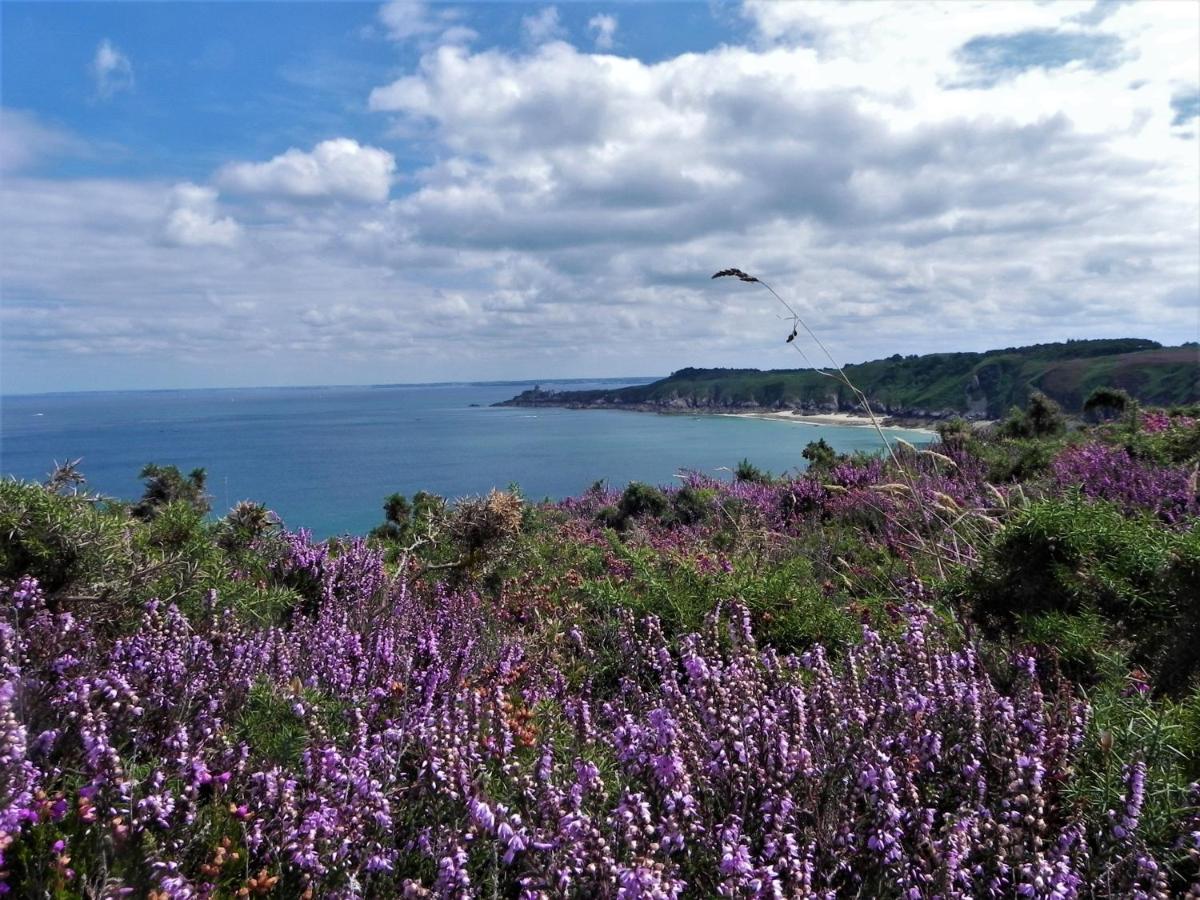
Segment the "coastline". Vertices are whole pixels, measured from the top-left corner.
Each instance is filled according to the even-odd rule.
[[[722,412],[714,414],[740,418],[752,418],[818,426],[857,427],[873,427],[870,418],[864,414],[833,412],[818,414],[798,414],[790,412]],[[880,427],[885,430],[899,430],[935,434],[935,429],[922,425],[904,425],[887,422],[887,417],[879,417]]]
[[[672,416],[719,416],[762,419],[817,426],[860,427],[872,428],[871,419],[866,414],[856,412],[830,411],[819,413],[809,413],[758,407],[692,406],[643,402],[631,403],[587,402],[559,400],[551,395],[533,402],[525,401],[518,397],[491,405],[495,407],[522,408],[554,408],[578,410],[601,410],[635,412]],[[915,432],[936,436],[935,424],[942,420],[942,416],[912,416],[877,414],[881,429]]]

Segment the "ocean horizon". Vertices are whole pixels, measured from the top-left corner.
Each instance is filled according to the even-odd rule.
[[[388,493],[426,490],[454,499],[514,485],[530,500],[557,499],[581,493],[599,479],[620,488],[632,480],[670,486],[685,469],[726,477],[742,458],[775,473],[803,468],[802,449],[821,436],[841,452],[878,450],[880,440],[871,428],[817,425],[705,414],[659,414],[612,410],[535,409],[491,406],[533,386],[609,387],[650,382],[650,377],[599,379],[545,379],[397,384],[128,390],[18,394],[0,396],[0,477],[41,481],[57,462],[77,459],[92,491],[129,501],[142,494],[138,471],[147,463],[205,468],[215,516],[244,499],[259,501],[279,514],[288,528],[307,528],[317,537],[364,533],[382,521],[382,504]],[[913,442],[929,439],[924,432],[892,430]]]

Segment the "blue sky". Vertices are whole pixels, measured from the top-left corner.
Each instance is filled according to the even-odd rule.
[[[843,360],[1092,336],[1145,336],[1172,343],[1200,334],[1200,178],[1197,161],[1200,7],[1189,3],[689,3],[429,4],[409,0],[389,3],[3,3],[0,86],[0,389],[7,393],[75,389],[368,382],[661,373],[685,365],[791,366],[770,299],[707,277],[730,265],[757,271],[794,299]]]
[[[3,101],[6,107],[37,112],[49,121],[112,149],[111,154],[52,158],[40,172],[57,176],[152,177],[202,180],[228,159],[269,157],[290,146],[308,147],[332,135],[351,134],[364,143],[387,143],[405,170],[429,163],[430,148],[388,141],[389,121],[368,111],[368,94],[377,84],[413,70],[420,63],[420,45],[389,40],[376,3],[8,3],[3,6]],[[651,62],[690,51],[703,51],[728,38],[727,28],[749,31],[742,19],[698,4],[660,3],[616,6],[629,31],[619,36],[620,52]],[[479,3],[463,7],[459,18],[487,37],[486,44],[518,52],[527,46],[521,21],[542,8],[525,4]],[[100,97],[92,66],[100,43],[107,40],[137,66],[133,84]],[[564,33],[591,45],[587,22],[613,5],[569,4],[555,7]]]

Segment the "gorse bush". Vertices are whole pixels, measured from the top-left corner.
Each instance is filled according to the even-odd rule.
[[[196,468],[185,476],[174,466],[162,466],[151,463],[144,466],[139,475],[146,483],[142,499],[131,507],[132,514],[143,519],[152,519],[163,509],[173,504],[184,503],[190,506],[201,516],[207,514],[211,508],[206,490],[206,471],[202,468]]]
[[[1031,394],[1024,411],[1014,407],[1000,427],[1002,435],[1013,438],[1032,438],[1049,437],[1061,434],[1066,430],[1066,423],[1058,404],[1043,393],[1035,391]]]
[[[1078,497],[1037,503],[1022,511],[1000,534],[979,569],[968,575],[962,594],[973,599],[975,615],[992,626],[1009,627],[1022,616],[1066,615],[1079,618],[1057,621],[1098,624],[1101,620],[1117,633],[1135,661],[1148,666],[1170,686],[1182,685],[1199,672],[1200,654],[1182,652],[1196,634],[1196,598],[1200,596],[1200,526],[1180,534],[1162,528],[1147,518],[1131,518],[1109,503],[1087,503]],[[1044,628],[1052,619],[1036,619]],[[1079,651],[1078,641],[1065,642]]]
[[[1126,391],[1107,387],[1100,387],[1092,391],[1083,404],[1083,412],[1094,419],[1102,421],[1120,415],[1125,412],[1131,403],[1131,399]]]
[[[757,484],[769,484],[772,479],[770,474],[760,469],[754,465],[747,459],[743,459],[739,463],[734,472],[734,476],[737,481],[749,482]]]
[[[123,511],[106,509],[81,496],[64,496],[41,486],[2,480],[0,484],[0,579],[13,580],[25,575],[35,577],[51,595],[73,586],[89,593],[98,582],[118,576],[117,569],[127,564]]]
[[[822,438],[806,445],[801,455],[809,464],[809,468],[813,470],[823,470],[831,468],[838,460],[838,453]]]

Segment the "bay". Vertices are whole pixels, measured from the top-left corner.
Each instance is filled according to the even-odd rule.
[[[654,414],[622,411],[490,407],[536,384],[531,382],[73,393],[8,396],[0,399],[0,476],[42,480],[55,462],[78,458],[91,490],[129,500],[141,495],[140,468],[148,462],[206,469],[214,508],[219,514],[241,499],[254,499],[276,511],[290,528],[308,527],[317,537],[366,532],[382,520],[382,501],[388,493],[427,490],[453,499],[516,483],[528,499],[557,498],[579,494],[600,478],[618,488],[633,480],[659,484],[677,483],[676,474],[688,468],[726,477],[742,458],[776,473],[803,467],[802,449],[821,436],[841,452],[878,449],[879,439],[870,428],[812,425],[724,416]],[[653,379],[615,379],[600,381],[540,381],[541,386],[580,389],[642,383]],[[929,439],[923,432],[893,432],[915,443]]]

